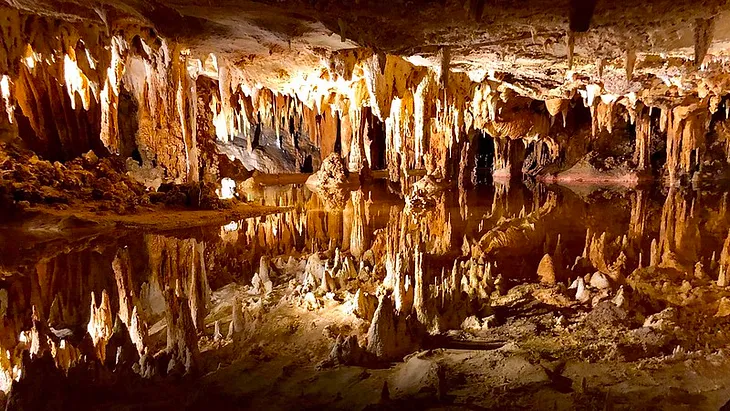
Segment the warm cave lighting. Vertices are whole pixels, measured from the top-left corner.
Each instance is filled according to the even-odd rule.
[[[221,181],[221,187],[218,192],[219,199],[233,199],[235,196],[236,184],[235,180],[228,178],[223,178]]]
[[[223,226],[223,229],[227,232],[231,232],[236,231],[239,229],[239,225],[238,222],[234,221],[231,222]]]
[[[0,78],[0,93],[2,96],[5,106],[6,112],[8,117],[8,121],[12,124],[14,120],[13,117],[14,110],[14,106],[11,102],[10,79],[8,75],[3,75]]]
[[[196,409],[288,410],[293,409],[628,409],[730,410],[730,118],[730,7],[725,0],[686,1],[648,0],[639,7],[628,1],[422,1],[409,17],[400,1],[258,1],[97,1],[26,0],[4,2],[0,10],[0,92],[7,116],[0,115],[0,404],[1,410]]]
[[[22,63],[26,65],[29,69],[33,70],[37,62],[41,60],[41,56],[37,53],[36,54],[30,44],[26,44],[24,56],[21,60]]]
[[[88,110],[90,101],[90,89],[88,80],[79,67],[76,61],[67,54],[64,58],[64,74],[65,82],[71,102],[71,106],[75,109],[76,100],[75,96],[77,92],[80,95],[84,110]]]

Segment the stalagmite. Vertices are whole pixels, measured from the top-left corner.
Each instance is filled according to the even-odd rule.
[[[620,308],[624,308],[627,304],[626,299],[624,288],[623,286],[620,286],[618,291],[612,300],[613,304]]]
[[[377,310],[375,312],[368,333],[368,338],[367,351],[381,359],[396,359],[406,354],[412,345],[411,340],[404,317],[398,316],[390,296],[385,295],[380,298]]]
[[[222,335],[220,327],[220,323],[219,321],[215,321],[214,326],[213,340],[215,341],[219,341],[223,339],[223,335]]]
[[[610,287],[609,277],[605,274],[604,274],[599,271],[595,273],[591,276],[590,285],[595,288],[600,289],[606,289]]]
[[[241,306],[236,296],[234,298],[231,305],[232,315],[232,319],[229,328],[228,336],[229,338],[233,337],[244,330],[244,324],[241,310]]]
[[[270,278],[271,267],[270,266],[270,262],[267,256],[262,256],[260,259],[259,270],[254,276],[252,280],[252,290],[254,294],[260,294],[267,295],[271,292],[273,287],[273,283]]]
[[[730,284],[728,277],[728,271],[730,268],[730,232],[729,232],[724,242],[722,250],[720,254],[719,265],[719,273],[717,281],[717,286],[724,287]]]
[[[545,254],[541,260],[538,266],[537,273],[539,279],[541,283],[548,285],[554,285],[556,282],[556,276],[555,269],[553,264],[553,260],[549,254]]]
[[[374,296],[362,291],[359,288],[355,296],[355,300],[356,304],[355,313],[358,317],[363,319],[367,321],[371,321],[379,303],[378,299]]]
[[[598,58],[596,62],[596,64],[597,76],[599,80],[603,78],[604,67],[605,65],[605,60],[602,58]]]
[[[338,287],[336,283],[332,272],[333,270],[325,264],[324,272],[320,288],[324,293],[336,291]]]
[[[659,264],[660,260],[659,250],[659,246],[656,240],[657,239],[652,239],[651,245],[650,248],[650,257],[649,266],[656,266]]]
[[[590,291],[586,289],[585,284],[583,277],[578,277],[571,286],[570,288],[574,288],[576,291],[575,297],[578,301],[583,303],[587,302],[590,298]]]

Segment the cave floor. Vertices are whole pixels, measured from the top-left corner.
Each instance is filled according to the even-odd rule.
[[[50,209],[34,211],[29,219],[15,222],[2,232],[4,248],[0,261],[6,288],[32,289],[29,302],[10,292],[3,308],[7,333],[26,329],[33,307],[52,329],[75,333],[86,327],[91,294],[109,293],[112,311],[120,310],[123,292],[118,272],[120,250],[129,250],[132,283],[150,284],[156,275],[163,282],[188,269],[205,277],[210,293],[194,304],[206,307],[195,332],[200,356],[196,370],[181,376],[163,372],[146,379],[131,377],[120,394],[108,380],[95,382],[93,396],[90,387],[66,386],[58,408],[135,409],[535,409],[718,409],[730,399],[730,359],[729,355],[730,291],[721,281],[728,228],[727,193],[655,188],[528,186],[514,183],[434,194],[432,206],[404,211],[403,201],[381,181],[346,194],[346,204],[340,209],[300,184],[256,186],[247,193],[249,203],[222,211],[149,210],[132,216]],[[488,276],[477,279],[486,285],[478,291],[465,279],[459,287],[463,294],[474,294],[467,309],[455,303],[437,305],[437,324],[398,358],[355,360],[335,355],[333,348],[343,336],[355,336],[363,348],[372,334],[373,314],[363,315],[357,293],[375,293],[386,282],[388,256],[415,252],[426,255],[425,278],[434,285],[452,270],[453,262],[489,261]],[[131,292],[133,304],[143,313],[149,334],[142,343],[149,353],[170,350],[167,309],[150,291]],[[354,261],[363,261],[356,273],[333,286],[307,287],[313,258],[327,270]],[[424,300],[448,298],[432,285]],[[183,257],[189,246],[200,251],[199,257]],[[552,255],[550,275],[545,275],[545,255]],[[410,237],[421,237],[420,248],[410,248]],[[240,320],[231,308],[240,306]]]

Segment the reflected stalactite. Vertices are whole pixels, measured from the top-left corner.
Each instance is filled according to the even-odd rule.
[[[527,253],[531,247],[541,246],[545,237],[545,218],[551,215],[557,206],[557,197],[551,192],[544,203],[534,211],[526,214],[524,206],[519,215],[508,218],[501,218],[497,224],[483,235],[479,241],[479,246],[482,252],[486,254],[494,253],[498,254],[503,251],[507,253],[520,249],[522,253]]]
[[[92,291],[91,298],[91,313],[87,329],[96,350],[96,356],[100,361],[104,362],[107,356],[106,347],[108,342],[112,335],[113,321],[113,316],[108,294],[105,290],[101,295],[98,307],[95,295]]]
[[[641,249],[641,243],[645,236],[647,219],[647,200],[648,192],[641,190],[637,190],[632,194],[631,201],[631,210],[629,227],[628,238],[635,246],[639,246]]]
[[[185,239],[155,235],[144,235],[124,246],[82,250],[56,256],[37,264],[30,272],[33,276],[15,278],[9,291],[12,295],[17,286],[31,290],[29,298],[12,298],[12,309],[6,309],[3,330],[17,329],[6,336],[19,335],[19,339],[4,338],[0,341],[4,355],[0,360],[2,368],[2,390],[6,391],[22,376],[24,352],[30,352],[32,361],[50,353],[57,368],[68,374],[75,368],[97,361],[109,372],[138,373],[140,377],[151,377],[158,374],[195,372],[199,364],[198,331],[202,331],[211,295],[206,268],[204,243],[191,238]],[[164,319],[168,342],[157,367],[153,365],[153,348],[160,335],[149,336],[150,324]],[[139,267],[147,267],[142,272],[136,271]]]
[[[370,234],[372,230],[369,227],[368,214],[367,210],[369,202],[365,200],[363,191],[354,191],[351,193],[352,215],[352,225],[350,231],[349,249],[351,253],[355,258],[360,259],[363,253],[370,248]]]
[[[165,299],[167,307],[166,312],[167,340],[166,353],[169,357],[169,361],[165,371],[168,373],[196,373],[200,364],[200,355],[195,324],[190,309],[193,306],[192,299],[188,300],[185,296],[179,295],[171,289],[165,290]]]
[[[662,211],[659,239],[659,250],[661,258],[661,264],[667,266],[683,266],[698,261],[698,254],[700,237],[699,235],[698,218],[695,214],[698,198],[688,198],[679,189],[669,189]],[[682,271],[691,271],[688,267]]]
[[[148,336],[146,323],[140,318],[138,309],[139,299],[133,287],[133,275],[129,252],[129,248],[124,248],[118,251],[112,263],[112,268],[114,271],[117,288],[118,303],[119,307],[118,313],[118,317],[126,327],[128,331],[130,340],[134,343],[139,355],[144,354]]]
[[[352,364],[366,364],[377,359],[397,360],[412,351],[436,342],[453,329],[484,331],[494,318],[494,305],[527,294],[566,307],[594,307],[614,300],[622,307],[635,291],[626,287],[647,269],[687,268],[690,279],[718,275],[717,284],[727,284],[727,250],[719,252],[719,263],[705,264],[699,249],[705,215],[696,212],[700,195],[672,189],[665,200],[660,227],[650,215],[656,205],[650,191],[617,192],[601,190],[577,194],[566,189],[537,184],[531,193],[515,181],[479,193],[434,191],[432,206],[408,212],[401,199],[384,188],[349,192],[345,209],[330,210],[318,195],[296,187],[256,193],[258,200],[292,206],[285,212],[246,219],[219,226],[165,234],[136,234],[104,247],[98,246],[46,258],[30,268],[30,277],[19,276],[4,289],[9,298],[2,326],[16,337],[3,335],[0,344],[0,383],[10,388],[22,374],[24,352],[33,352],[32,361],[49,352],[57,369],[68,375],[94,362],[100,373],[138,378],[162,378],[207,372],[206,351],[249,344],[267,326],[267,312],[282,294],[287,307],[319,317],[337,303],[364,322],[334,343],[350,347],[337,352]],[[586,218],[595,209],[606,211],[607,219]],[[652,253],[647,253],[647,239],[657,237]],[[723,221],[715,221],[712,234],[725,227]],[[414,187],[426,187],[421,180]]]
[[[175,296],[184,296],[187,302],[191,320],[195,328],[201,325],[203,320],[206,315],[211,292],[208,283],[204,261],[204,245],[193,239],[184,239],[155,235],[145,235],[145,243],[150,260],[151,278],[160,284],[159,289],[171,288]],[[167,304],[173,304],[166,298]]]

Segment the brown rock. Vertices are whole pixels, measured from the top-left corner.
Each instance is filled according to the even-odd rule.
[[[348,173],[344,161],[340,155],[336,153],[332,153],[323,161],[319,170],[308,178],[306,182],[307,185],[318,187],[335,187],[345,185],[347,182],[347,175]]]
[[[556,274],[551,255],[545,254],[541,260],[538,266],[537,273],[540,283],[547,285],[552,285],[556,284]]]

